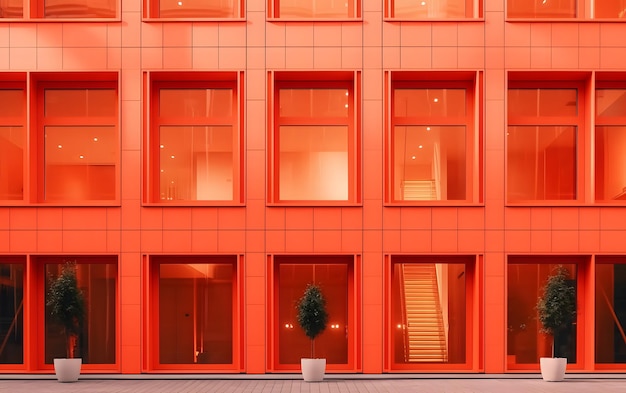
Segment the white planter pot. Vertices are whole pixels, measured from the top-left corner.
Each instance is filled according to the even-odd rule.
[[[80,373],[82,362],[82,358],[74,358],[70,359],[64,358],[54,358],[54,366],[56,375],[59,382],[74,382],[78,381]]]
[[[301,358],[301,365],[302,373],[304,381],[309,382],[318,382],[323,380],[324,378],[326,363],[326,359],[321,359]]]
[[[562,381],[565,375],[567,363],[567,358],[554,358],[540,357],[540,366],[542,377],[544,381]]]

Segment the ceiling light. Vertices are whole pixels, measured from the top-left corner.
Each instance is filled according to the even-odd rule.
[[[426,4],[425,0],[424,2],[423,0],[421,3],[421,6],[425,6]]]
[[[418,148],[421,149],[423,148],[423,145],[419,145]]]
[[[57,146],[60,150],[62,147],[62,145],[60,144]]]
[[[411,159],[414,160],[416,159],[416,156],[412,156]]]
[[[96,138],[95,136],[93,139],[94,142],[97,142],[98,140],[97,136]]]
[[[82,155],[80,155],[79,158],[82,159],[85,157]]]
[[[173,155],[170,156],[171,159],[175,159],[175,156]]]
[[[431,127],[426,127],[426,131],[430,131],[431,129]]]
[[[180,0],[177,4],[179,5],[177,6],[182,6],[183,4],[182,0],[181,2]]]
[[[438,98],[434,98],[433,102],[434,101],[436,103],[439,101]]]
[[[163,149],[164,147],[163,143],[162,145],[161,143],[160,148]]]

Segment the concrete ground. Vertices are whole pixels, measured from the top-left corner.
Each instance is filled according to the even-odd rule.
[[[71,393],[75,392],[104,393],[194,393],[214,392],[219,393],[403,393],[419,392],[424,393],[597,393],[626,392],[626,374],[599,375],[595,374],[568,376],[563,382],[544,382],[537,374],[522,376],[452,376],[448,375],[414,376],[366,376],[329,376],[321,383],[308,383],[298,379],[270,379],[266,375],[257,380],[247,374],[242,380],[231,377],[221,379],[190,376],[177,376],[156,380],[154,375],[148,376],[125,377],[117,380],[114,376],[109,377],[87,376],[74,383],[60,383],[52,379],[52,375],[40,376],[19,375],[15,376],[0,375],[0,393]]]

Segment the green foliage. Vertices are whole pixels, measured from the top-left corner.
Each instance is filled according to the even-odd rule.
[[[311,338],[311,357],[314,358],[314,350],[313,341],[319,334],[325,330],[328,320],[328,313],[326,307],[326,301],[319,287],[314,284],[308,284],[304,292],[297,305],[297,320],[307,337]]]
[[[77,284],[76,271],[76,266],[75,262],[66,262],[58,276],[51,279],[46,299],[46,305],[50,316],[53,320],[58,322],[63,326],[66,339],[68,357],[73,357],[73,340],[69,339],[78,335],[85,315],[85,304],[83,295]]]
[[[538,299],[537,308],[540,321],[542,325],[541,331],[551,335],[556,339],[559,334],[570,327],[575,318],[576,312],[576,297],[575,288],[567,281],[568,277],[568,271],[562,266],[558,266],[553,274],[549,276],[543,289],[543,295]]]

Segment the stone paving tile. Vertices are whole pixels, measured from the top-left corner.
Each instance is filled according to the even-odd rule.
[[[193,380],[189,379],[171,380],[98,380],[94,379],[82,380],[75,383],[59,383],[54,380],[0,380],[0,393],[157,393],[373,393],[533,393],[589,393],[594,391],[603,393],[626,392],[626,378],[600,379],[567,379],[562,382],[545,382],[540,379],[421,379],[332,379],[317,383],[309,383],[299,380],[238,380],[234,379],[222,380]]]

